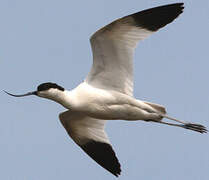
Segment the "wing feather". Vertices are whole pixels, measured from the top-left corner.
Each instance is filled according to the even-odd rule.
[[[177,4],[172,4],[149,9],[136,13],[130,15],[119,19],[113,22],[99,30],[92,36],[90,40],[93,53],[93,64],[90,72],[87,77],[85,81],[90,84],[96,87],[108,90],[115,90],[128,95],[133,96],[133,59],[134,51],[136,46],[139,41],[144,39],[157,30],[171,22],[181,14],[183,10],[183,3],[175,3]]]
[[[67,132],[70,136],[75,142],[77,144],[94,160],[101,166],[116,176],[120,174],[121,170],[120,168],[120,164],[110,143],[106,133],[104,129],[105,127],[106,120],[101,120],[93,118],[74,112],[69,111],[65,111],[59,115],[60,120]]]

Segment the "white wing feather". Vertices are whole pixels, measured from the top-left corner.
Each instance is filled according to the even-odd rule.
[[[70,136],[78,145],[82,145],[91,140],[108,143],[110,143],[107,135],[104,129],[105,127],[106,120],[101,120],[93,118],[83,115],[79,113],[69,111],[65,111],[59,115],[60,120],[62,124],[63,125]]]
[[[146,37],[153,32],[145,29],[136,27],[131,24],[132,20],[131,17],[126,17],[128,18],[118,20],[105,27],[94,34],[91,38],[91,43],[93,54],[93,65],[91,70],[86,79],[86,82],[96,87],[105,89],[110,90],[115,90],[128,95],[133,96],[133,59],[134,51],[138,41],[146,38]]]
[[[87,77],[85,81],[95,87],[104,89],[109,90],[115,90],[128,95],[133,96],[133,62],[134,50],[136,46],[139,41],[144,39],[159,29],[163,27],[171,22],[176,18],[183,12],[183,3],[175,3],[177,4],[172,4],[149,9],[124,17],[115,21],[96,32],[90,39],[93,53],[93,65],[90,72]]]
[[[105,124],[106,121],[93,118],[83,115],[77,112],[66,111],[66,112],[61,113],[59,116],[61,122],[70,136],[87,154],[101,166],[113,174],[113,175],[117,176],[119,175],[121,171],[120,164],[106,134],[104,130]]]

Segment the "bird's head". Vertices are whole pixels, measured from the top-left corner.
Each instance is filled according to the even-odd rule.
[[[32,95],[34,95],[45,98],[50,99],[56,100],[57,96],[62,92],[64,92],[64,88],[54,83],[48,82],[46,83],[40,84],[37,88],[37,90],[35,91],[29,92],[25,94],[16,95],[14,94],[8,93],[7,91],[3,91],[9,95],[16,97],[22,97]]]

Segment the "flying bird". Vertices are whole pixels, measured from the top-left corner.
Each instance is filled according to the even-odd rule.
[[[91,36],[90,40],[93,53],[93,64],[91,69],[85,80],[75,88],[69,91],[54,83],[48,82],[39,85],[35,91],[20,95],[15,95],[5,91],[8,95],[19,97],[34,95],[52,100],[64,106],[67,110],[59,114],[59,119],[69,135],[74,141],[78,145],[93,159],[100,165],[115,176],[121,175],[121,167],[107,135],[105,131],[105,125],[108,120],[118,120],[118,119],[130,121],[141,120],[148,122],[152,122],[170,125],[184,128],[206,134],[207,130],[203,125],[186,122],[170,117],[166,113],[166,109],[161,105],[136,99],[133,97],[133,59],[134,51],[138,42],[146,38],[153,33],[170,23],[182,13],[184,8],[183,3],[175,3],[145,10],[129,15],[114,21],[96,32]],[[177,122],[171,123],[163,120],[163,118]]]

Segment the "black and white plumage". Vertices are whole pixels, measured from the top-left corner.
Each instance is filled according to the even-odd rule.
[[[99,164],[107,170],[116,176],[118,176],[119,175],[121,171],[119,162],[113,150],[106,133],[104,130],[105,126],[106,120],[100,120],[82,115],[79,113],[73,113],[69,111],[64,111],[66,112],[61,113],[59,117],[62,124],[63,125],[70,136],[87,154]]]
[[[91,70],[83,83],[74,89],[69,91],[54,83],[45,83],[40,85],[36,91],[21,95],[7,94],[18,97],[33,95],[53,100],[64,106],[67,110],[59,115],[60,120],[70,137],[95,161],[104,168],[116,176],[120,175],[121,171],[120,164],[105,131],[105,124],[107,120],[115,120],[119,119],[128,120],[141,120],[165,124],[184,128],[203,133],[207,132],[206,128],[202,125],[184,122],[168,116],[167,117],[165,107],[160,105],[135,99],[133,96],[133,60],[134,50],[138,42],[144,39],[161,28],[170,23],[180,15],[183,11],[183,3],[176,3],[145,10],[119,19],[97,31],[90,39],[93,53],[93,64]],[[161,120],[165,118],[178,122],[178,124],[170,123]]]
[[[156,31],[160,28],[166,25],[171,22],[183,12],[183,3],[176,3],[178,4],[173,4],[154,8],[142,11],[122,18],[115,21],[96,32],[91,38],[91,43],[93,54],[93,65],[91,70],[89,74],[86,79],[86,82],[96,87],[106,89],[115,90],[132,96],[133,92],[133,59],[134,51],[138,42],[144,39]]]

